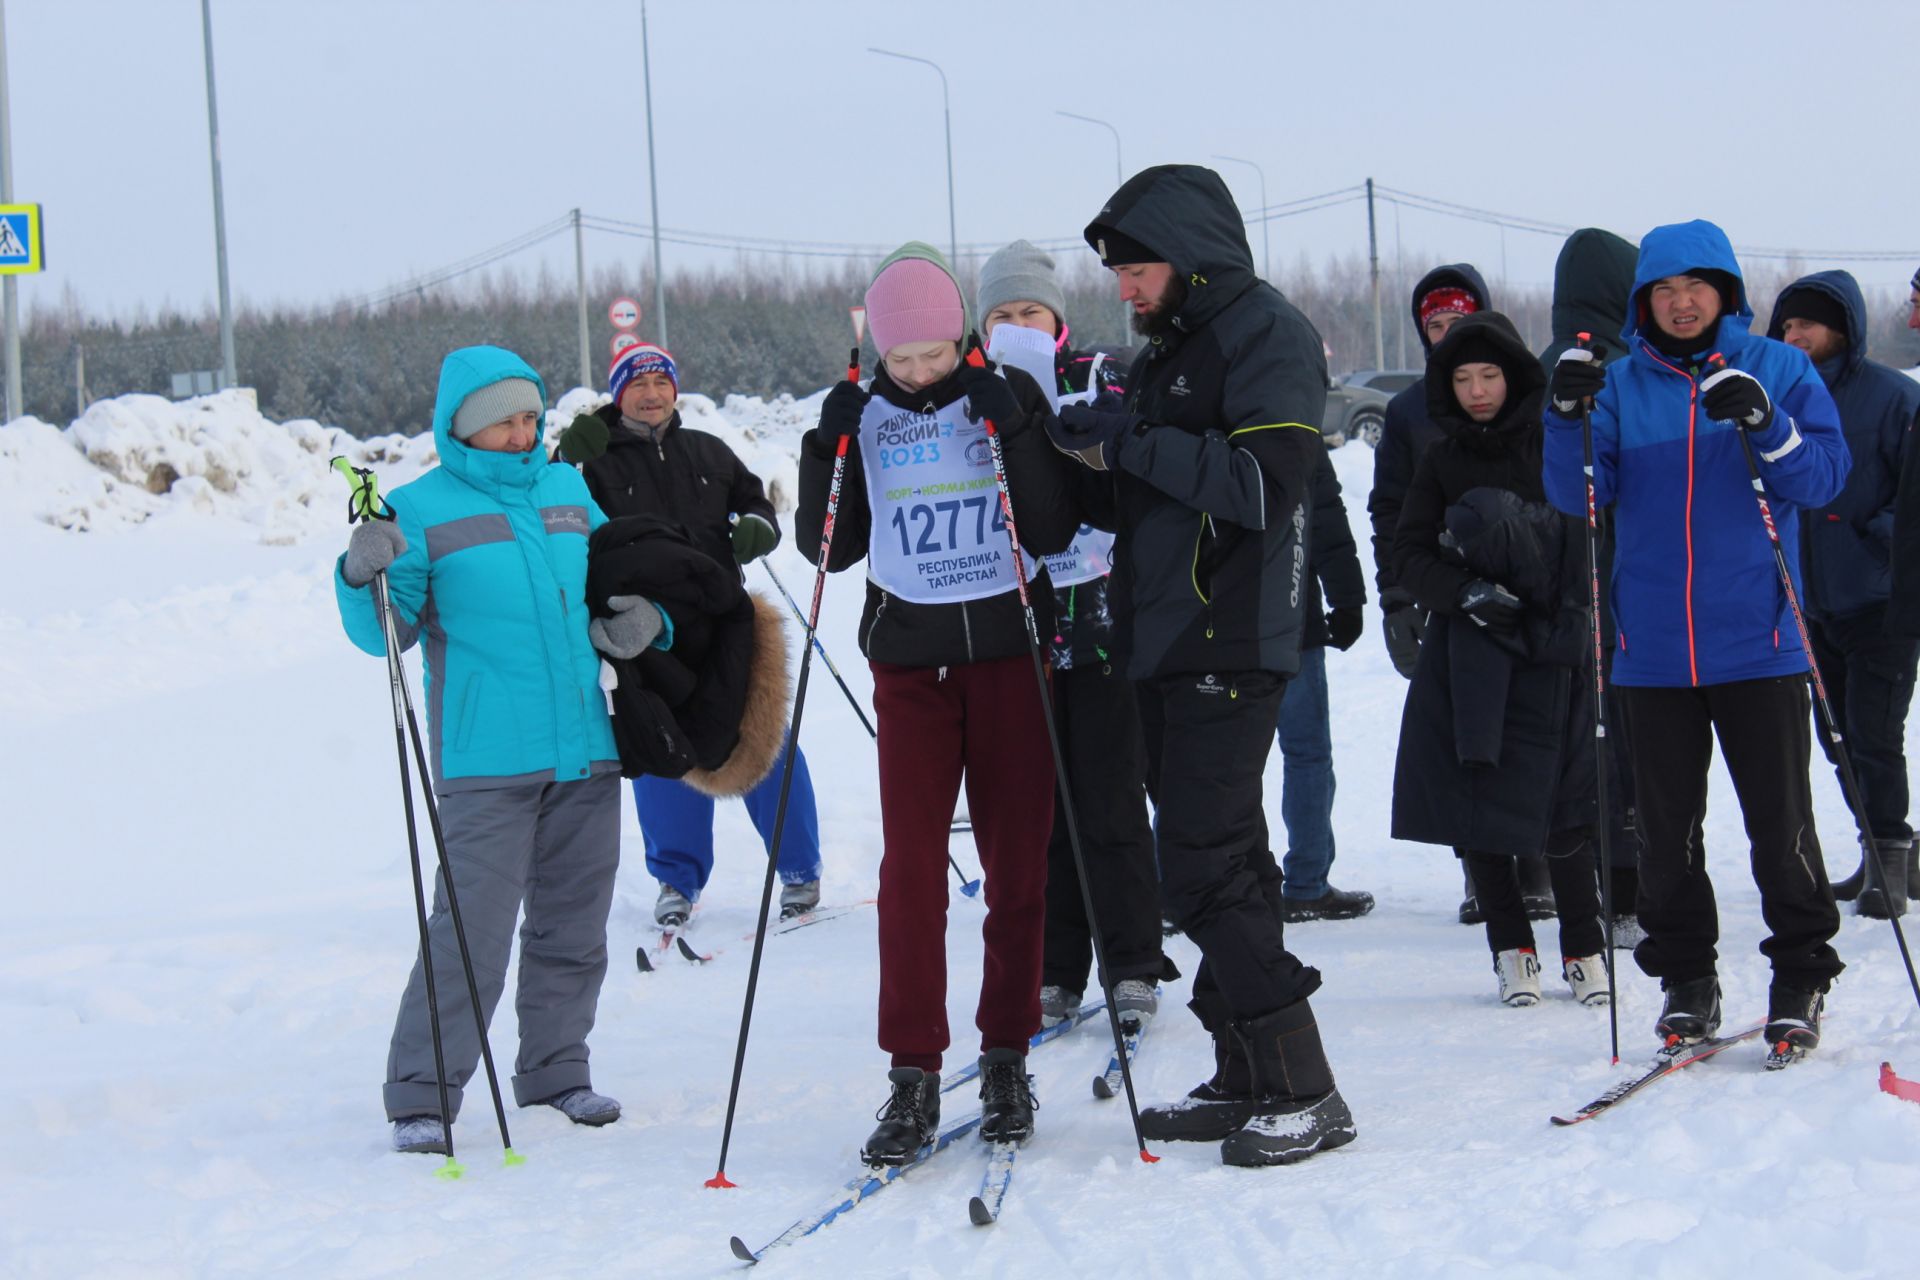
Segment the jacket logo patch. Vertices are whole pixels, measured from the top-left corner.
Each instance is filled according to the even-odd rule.
[[[1228,693],[1227,687],[1219,682],[1217,677],[1212,674],[1206,674],[1194,687],[1197,692],[1210,695]]]
[[[541,514],[547,534],[566,533],[590,534],[590,529],[586,509],[579,506],[555,506],[541,509]]]
[[[1171,395],[1185,396],[1190,394],[1191,390],[1187,384],[1187,380],[1184,374],[1177,376],[1169,391]]]

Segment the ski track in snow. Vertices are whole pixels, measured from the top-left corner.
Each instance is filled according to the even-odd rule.
[[[867,911],[769,942],[728,1170],[739,1190],[711,1191],[762,866],[742,807],[719,807],[720,862],[689,938],[716,961],[635,973],[654,894],[630,811],[594,1050],[595,1084],[625,1104],[619,1124],[588,1131],[541,1107],[507,1115],[525,1166],[504,1169],[483,1077],[470,1085],[455,1136],[465,1179],[435,1179],[437,1160],[391,1155],[378,1099],[387,1037],[415,936],[384,673],[340,633],[328,574],[345,532],[321,514],[262,525],[190,488],[179,500],[138,496],[138,524],[94,515],[93,532],[66,532],[18,478],[0,490],[13,587],[0,607],[0,752],[15,910],[0,943],[0,1022],[12,1047],[0,1069],[0,1275],[30,1277],[733,1274],[728,1236],[764,1243],[845,1181],[885,1090],[885,1057],[873,1046],[876,917]],[[1032,1057],[1042,1109],[999,1224],[975,1229],[965,1216],[986,1152],[965,1142],[827,1229],[761,1264],[775,1276],[1167,1275],[1673,1277],[1758,1270],[1809,1277],[1911,1274],[1920,1109],[1876,1092],[1878,1062],[1920,1075],[1920,1023],[1887,925],[1847,914],[1838,944],[1848,964],[1819,1053],[1785,1073],[1762,1073],[1760,1045],[1737,1047],[1571,1132],[1548,1126],[1649,1056],[1659,993],[1622,952],[1621,1065],[1608,1065],[1606,1013],[1574,1007],[1550,962],[1538,1008],[1498,1006],[1483,933],[1452,922],[1461,879],[1449,853],[1384,836],[1403,683],[1388,664],[1370,606],[1367,635],[1331,662],[1340,882],[1378,895],[1372,917],[1295,927],[1290,943],[1327,981],[1314,1003],[1360,1138],[1291,1169],[1228,1170],[1211,1146],[1160,1145],[1153,1167],[1135,1158],[1124,1102],[1090,1097],[1111,1048],[1098,1018]],[[828,904],[872,897],[881,844],[872,745],[824,670],[802,727],[820,796]],[[1763,1012],[1767,978],[1738,809],[1717,766],[1707,832],[1723,913],[1722,972],[1730,1025]],[[1134,1068],[1142,1102],[1178,1096],[1210,1069],[1209,1048],[1176,982]],[[735,399],[701,416],[790,485],[792,443],[812,404]],[[950,909],[952,1066],[970,1056],[983,907],[955,894]],[[872,689],[853,637],[863,592],[857,572],[830,580],[821,635],[859,697]],[[1814,769],[1830,873],[1851,872],[1856,846],[1830,770]],[[1363,556],[1371,452],[1355,444],[1334,454]],[[772,565],[802,601],[813,571],[785,544]],[[44,461],[54,436],[14,425],[11,456]],[[502,1008],[491,1037],[503,1076],[513,1072],[513,1015]],[[1269,760],[1269,813],[1278,831],[1280,761]],[[1173,956],[1190,975],[1198,955],[1175,938]],[[953,849],[971,875],[979,864],[964,835]],[[965,1088],[946,1099],[949,1117],[975,1104]],[[61,484],[90,491],[64,458]],[[219,414],[193,438],[223,439]]]

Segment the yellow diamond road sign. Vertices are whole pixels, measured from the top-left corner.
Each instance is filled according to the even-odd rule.
[[[42,272],[44,261],[41,208],[39,204],[0,205],[0,274],[24,274]]]

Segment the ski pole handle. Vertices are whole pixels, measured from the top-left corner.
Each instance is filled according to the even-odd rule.
[[[348,501],[348,520],[350,524],[366,520],[391,520],[395,517],[378,493],[378,478],[371,469],[354,467],[344,455],[331,458],[331,467],[340,472],[350,485]]]
[[[859,379],[859,364],[860,348],[856,344],[851,350],[847,372],[847,381],[857,383]]]

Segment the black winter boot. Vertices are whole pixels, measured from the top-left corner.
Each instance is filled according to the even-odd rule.
[[[1240,1129],[1224,1138],[1220,1154],[1224,1164],[1249,1167],[1289,1164],[1354,1141],[1356,1131],[1350,1111],[1335,1086],[1309,1002],[1304,999],[1262,1018],[1233,1023],[1233,1031],[1244,1045],[1254,1075],[1257,1111]]]
[[[1516,860],[1524,909],[1529,920],[1547,920],[1555,918],[1557,911],[1548,868],[1544,857],[1524,857]]]
[[[1907,907],[1909,862],[1913,843],[1909,840],[1876,840],[1872,843],[1877,866],[1877,878],[1860,890],[1857,909],[1860,915],[1878,919],[1897,918],[1904,915]]]
[[[1820,1021],[1824,1006],[1824,993],[1788,984],[1776,979],[1770,989],[1767,1023],[1763,1034],[1770,1051],[1769,1066],[1777,1059],[1782,1066],[1817,1047],[1820,1035]]]
[[[861,1151],[863,1160],[873,1167],[906,1165],[916,1160],[923,1146],[935,1136],[940,1120],[940,1078],[938,1073],[911,1067],[896,1067],[887,1073],[893,1092],[875,1117],[881,1121]]]
[[[1721,1022],[1721,996],[1717,976],[1710,974],[1701,978],[1663,983],[1665,1002],[1662,1014],[1656,1023],[1656,1033],[1665,1044],[1674,1041],[1697,1041],[1714,1036]]]
[[[1920,836],[1910,842],[1907,867],[1908,894],[1910,899],[1920,897]]]
[[[1483,924],[1486,916],[1478,904],[1477,894],[1472,882],[1471,874],[1467,872],[1463,860],[1462,869],[1464,886],[1463,897],[1458,910],[1458,923],[1465,925]]]
[[[1195,1087],[1183,1098],[1170,1104],[1143,1108],[1140,1112],[1141,1129],[1145,1137],[1163,1141],[1219,1141],[1245,1124],[1256,1112],[1251,1070],[1242,1045],[1231,1032],[1229,1010],[1217,995],[1196,996],[1188,1006],[1212,1036],[1216,1071],[1211,1078]]]
[[[980,1131],[982,1139],[988,1142],[1023,1142],[1032,1136],[1034,1128],[1034,1112],[1038,1105],[1032,1093],[1032,1079],[1026,1072],[1024,1055],[1015,1049],[998,1048],[987,1051],[980,1059],[980,1093],[983,1117]]]
[[[1831,885],[1834,897],[1839,902],[1853,901],[1858,898],[1865,884],[1866,866],[1864,841],[1863,843],[1863,856],[1860,864],[1854,872],[1841,880],[1835,881]]]

